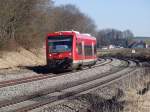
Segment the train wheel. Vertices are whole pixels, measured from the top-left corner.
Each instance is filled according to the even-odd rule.
[[[83,69],[82,65],[79,65],[77,69],[78,70],[82,70]]]
[[[90,65],[87,67],[90,69],[93,67]]]

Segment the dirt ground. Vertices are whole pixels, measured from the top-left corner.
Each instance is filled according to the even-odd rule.
[[[46,59],[45,58],[45,49],[41,48],[42,49],[34,50],[34,49],[30,51],[23,48],[19,48],[17,51],[9,52],[4,52],[0,53],[1,54],[0,57],[0,69],[13,68],[20,66],[30,66],[41,65],[45,64]]]

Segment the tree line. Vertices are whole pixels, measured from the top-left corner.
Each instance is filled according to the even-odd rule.
[[[132,38],[134,37],[134,34],[129,30],[122,31],[114,29],[106,29],[98,31],[97,36],[97,47],[100,48],[103,46],[113,45],[123,47],[128,48],[131,42],[132,42]]]
[[[21,46],[27,49],[40,47],[42,46],[45,39],[46,34],[49,32],[59,31],[66,30],[74,30],[78,31],[82,33],[89,33],[96,37],[98,41],[97,42],[97,47],[99,47],[110,44],[120,44],[117,42],[121,42],[122,39],[128,41],[129,36],[130,37],[134,37],[131,31],[127,30],[123,32],[113,29],[97,30],[96,24],[94,22],[89,16],[81,12],[76,6],[68,4],[68,5],[55,6],[55,5],[54,1],[50,0],[0,0],[0,49],[9,48],[7,47],[11,48],[9,49],[16,48],[19,46]]]

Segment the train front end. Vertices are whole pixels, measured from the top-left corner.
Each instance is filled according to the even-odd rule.
[[[46,41],[46,51],[47,65],[49,69],[54,70],[58,70],[69,69],[72,65],[73,60],[72,56],[73,52],[72,54],[73,44],[73,35],[72,33],[60,32],[54,32],[56,33],[48,34]]]

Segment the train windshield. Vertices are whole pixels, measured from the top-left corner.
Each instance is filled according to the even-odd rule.
[[[65,52],[72,51],[72,36],[52,36],[54,37],[50,36],[52,37],[48,37],[48,41],[49,53],[61,52]]]

